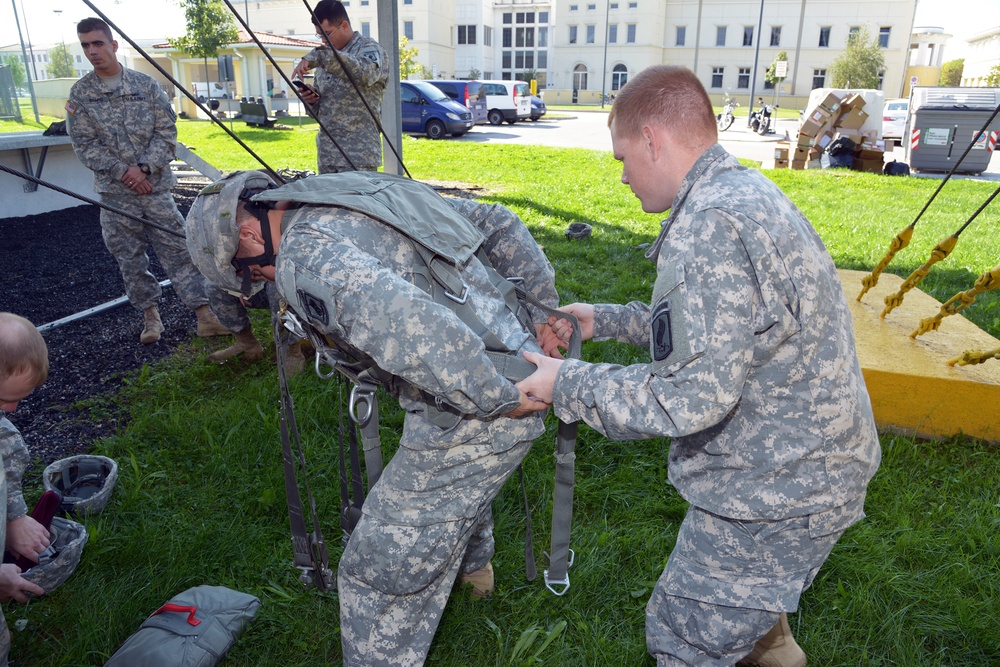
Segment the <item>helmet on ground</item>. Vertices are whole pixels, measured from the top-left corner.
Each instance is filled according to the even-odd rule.
[[[85,516],[99,513],[107,503],[110,498],[118,477],[118,463],[108,457],[93,455],[77,455],[67,458],[58,460],[48,465],[44,470],[42,475],[44,487],[48,490],[58,493],[61,497],[60,510],[79,516]]]
[[[84,547],[88,539],[88,535],[83,525],[74,521],[55,516],[49,528],[50,544],[39,556],[39,563],[21,574],[23,578],[40,586],[46,593],[50,593],[67,580],[79,564]]]
[[[237,220],[237,210],[241,201],[247,200],[258,192],[275,186],[274,180],[263,171],[237,171],[229,174],[202,189],[192,205],[186,219],[186,242],[189,253],[196,267],[211,283],[232,294],[248,297],[265,286],[262,280],[255,284],[251,283],[249,271],[243,271],[243,277],[238,276],[233,261],[239,246],[239,226]],[[265,255],[270,254],[273,262],[273,249],[269,244],[269,234],[265,246]]]

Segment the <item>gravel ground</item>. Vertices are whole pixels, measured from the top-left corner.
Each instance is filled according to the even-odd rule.
[[[43,466],[54,460],[87,451],[94,439],[115,433],[117,421],[91,422],[86,410],[75,406],[79,401],[120,388],[122,374],[168,355],[194,335],[196,324],[195,314],[181,303],[171,288],[165,288],[159,309],[166,331],[157,344],[141,345],[142,314],[127,303],[100,315],[58,327],[43,334],[49,348],[50,370],[48,380],[21,403],[9,419],[19,428],[34,459]],[[0,219],[0,237],[3,241],[3,259],[0,265],[0,311],[15,312],[39,326],[124,295],[124,286],[116,263],[103,244],[99,222],[99,208],[91,204],[34,216]],[[184,180],[173,190],[181,212],[185,215],[200,186],[196,181]],[[150,248],[151,270],[160,281],[167,278]]]

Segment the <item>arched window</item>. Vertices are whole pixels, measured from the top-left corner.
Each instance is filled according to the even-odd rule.
[[[587,90],[587,79],[588,75],[586,66],[582,64],[579,64],[574,67],[573,76],[573,90]]]
[[[612,76],[612,83],[611,87],[612,91],[618,91],[627,81],[628,75],[628,71],[626,66],[622,64],[618,64],[613,67]]]

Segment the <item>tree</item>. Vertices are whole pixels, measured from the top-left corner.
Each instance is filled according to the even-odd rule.
[[[1000,86],[1000,65],[994,65],[989,72],[985,80],[985,85],[988,87],[995,87]]]
[[[48,53],[50,62],[47,70],[50,78],[71,78],[75,77],[76,73],[73,63],[73,58],[66,44],[61,43],[50,49]]]
[[[399,75],[401,80],[408,79],[410,74],[420,74],[422,66],[416,60],[418,53],[418,48],[408,48],[408,38],[402,35],[399,39]]]
[[[960,85],[961,80],[964,69],[964,59],[956,59],[944,63],[942,66],[938,85],[948,87],[956,87]]]
[[[474,67],[469,70],[468,76],[469,80],[475,80],[481,78],[481,71],[477,68]]]
[[[182,0],[186,22],[186,33],[183,37],[167,40],[171,45],[189,55],[203,58],[205,70],[205,81],[210,82],[207,59],[217,57],[219,49],[238,40],[238,33],[232,16],[221,0]]]
[[[844,52],[830,64],[832,88],[862,88],[875,89],[879,88],[880,73],[885,69],[884,55],[876,37],[868,30],[867,26],[862,26],[858,31],[850,34]]]
[[[765,81],[777,87],[780,82],[784,81],[784,77],[780,79],[776,76],[776,63],[780,61],[788,62],[788,59],[786,51],[782,50],[776,56],[774,60],[766,71],[765,76]]]
[[[26,82],[26,71],[23,63],[18,56],[12,54],[3,57],[2,62],[10,68],[10,71],[15,88],[19,88]]]

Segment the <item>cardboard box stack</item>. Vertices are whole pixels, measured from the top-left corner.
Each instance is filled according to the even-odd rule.
[[[833,141],[840,137],[849,137],[856,145],[851,169],[881,174],[884,158],[885,143],[877,137],[875,131],[860,132],[869,115],[863,109],[865,102],[861,95],[849,94],[842,98],[834,93],[829,93],[804,119],[794,146],[791,151],[790,169],[812,169],[821,167],[820,156]],[[776,167],[780,167],[776,156]]]

